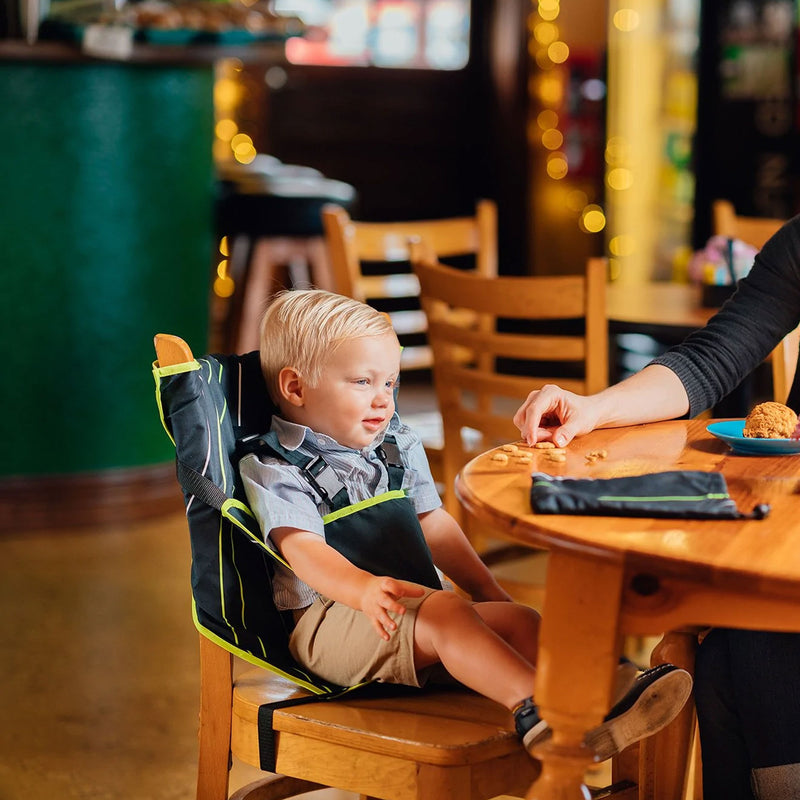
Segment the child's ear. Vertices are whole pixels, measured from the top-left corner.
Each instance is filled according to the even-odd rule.
[[[303,387],[303,381],[299,373],[293,367],[285,367],[281,369],[278,378],[278,385],[281,396],[285,401],[294,406],[301,407],[304,405]]]

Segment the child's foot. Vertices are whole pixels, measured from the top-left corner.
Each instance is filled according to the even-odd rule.
[[[522,739],[524,745],[529,751],[532,746],[549,738],[551,731],[548,724],[540,718],[537,707],[530,697],[514,710],[515,723],[517,732]],[[617,668],[613,699],[614,704],[621,700],[633,687],[636,682],[639,671],[635,664],[626,658],[622,657]]]
[[[549,737],[551,733],[549,726],[539,715],[537,707],[534,703],[532,698],[526,698],[513,712],[516,731],[522,741],[523,746],[530,752],[531,747]]]
[[[662,664],[638,675],[621,698],[607,714],[602,724],[586,735],[585,743],[594,750],[598,761],[606,760],[635,742],[657,732],[671,722],[680,711],[691,693],[692,679],[688,672],[669,664]],[[552,731],[547,722],[540,717],[537,708],[532,699],[526,699],[514,712],[516,730],[527,750],[549,738]],[[620,690],[631,683],[631,676],[626,664],[621,663],[618,669],[617,686]]]
[[[646,671],[637,677],[632,687],[607,714],[603,723],[586,735],[585,743],[595,751],[597,761],[604,761],[636,742],[658,732],[672,721],[680,712],[691,693],[692,679],[688,672],[670,664],[662,664]]]

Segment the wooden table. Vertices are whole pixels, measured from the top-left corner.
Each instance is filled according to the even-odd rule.
[[[512,457],[506,465],[490,459],[491,453],[482,454],[465,466],[456,482],[457,497],[471,514],[490,523],[511,540],[550,550],[536,690],[537,703],[555,731],[552,739],[540,748],[543,772],[526,797],[546,800],[583,798],[582,777],[591,756],[581,745],[585,731],[598,724],[609,707],[613,678],[624,635],[651,635],[692,626],[728,626],[800,632],[800,456],[765,457],[737,456],[705,430],[706,420],[668,422],[596,431],[569,444],[565,463],[553,462],[534,449],[533,464],[519,464]],[[768,520],[694,520],[533,515],[528,497],[533,470],[574,477],[610,477],[657,472],[671,469],[721,470],[740,510],[749,511],[759,502],[772,504]],[[659,798],[680,796],[675,753],[670,768],[660,771],[650,766],[646,796]],[[646,743],[647,760],[687,739],[680,730],[691,724],[691,708],[672,725]],[[695,635],[672,636],[660,658],[692,666]],[[605,448],[608,457],[589,464],[586,452]]]
[[[635,330],[658,338],[666,336],[670,340],[680,340],[693,331],[704,326],[708,320],[718,309],[701,306],[701,289],[698,285],[667,282],[651,282],[640,284],[629,284],[613,282],[606,286],[606,308],[612,332]]]

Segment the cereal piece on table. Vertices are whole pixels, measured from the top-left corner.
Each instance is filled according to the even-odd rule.
[[[529,464],[532,462],[532,458],[528,455],[522,455],[517,457],[517,463],[522,464]]]
[[[555,444],[550,441],[544,441],[540,442],[536,442],[533,446],[537,449],[551,449],[555,448]]]
[[[491,460],[501,463],[508,463],[508,455],[503,452],[496,452],[491,456]]]
[[[502,450],[509,453],[514,453],[518,452],[519,447],[518,449],[517,445],[511,444],[506,444],[502,446]]]
[[[558,453],[547,453],[548,460],[556,462],[562,462],[566,461],[566,455],[563,451]]]

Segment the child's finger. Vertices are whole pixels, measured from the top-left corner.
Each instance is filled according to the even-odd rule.
[[[412,582],[396,580],[397,579],[387,578],[383,585],[384,590],[396,597],[418,597],[424,594],[424,587]]]
[[[378,634],[384,641],[388,641],[390,637],[389,633],[378,618],[372,620],[373,626]]]

